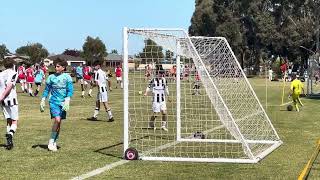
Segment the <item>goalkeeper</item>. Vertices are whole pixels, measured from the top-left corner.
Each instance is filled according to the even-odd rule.
[[[291,92],[291,96],[293,101],[293,104],[298,112],[299,112],[299,108],[298,104],[302,107],[303,105],[300,99],[300,94],[303,93],[304,95],[304,90],[302,82],[296,77],[298,76],[294,74],[292,77],[293,80],[292,80],[290,88]]]
[[[45,105],[45,101],[50,93],[49,100],[49,104],[51,117],[54,122],[52,128],[51,137],[48,144],[48,150],[53,151],[57,151],[57,145],[56,143],[58,139],[60,130],[61,120],[66,118],[66,113],[69,109],[70,98],[73,94],[73,83],[72,79],[70,75],[64,72],[67,66],[67,62],[59,58],[54,61],[56,73],[49,76],[46,81],[46,86],[43,93],[42,98],[40,105],[40,111],[43,112]]]

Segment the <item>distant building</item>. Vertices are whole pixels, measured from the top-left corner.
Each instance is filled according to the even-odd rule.
[[[113,68],[117,67],[118,65],[121,66],[123,62],[123,56],[118,54],[111,53],[107,55],[108,56],[104,58],[104,64],[106,67]],[[128,62],[131,63],[133,63],[133,57],[131,56],[129,56]]]
[[[44,63],[49,65],[53,63],[53,61],[57,59],[58,58],[62,59],[66,61],[67,61],[68,65],[72,67],[75,67],[79,65],[80,64],[86,64],[86,63],[85,59],[81,57],[77,57],[68,55],[60,54],[61,55],[56,55],[47,57],[44,61]]]
[[[10,58],[17,62],[18,63],[28,62],[30,58],[29,56],[22,55],[12,54],[8,54],[4,56],[4,59],[9,58]]]

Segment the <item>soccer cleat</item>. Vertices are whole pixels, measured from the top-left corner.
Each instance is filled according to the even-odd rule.
[[[89,97],[94,97],[90,94],[88,94]]]
[[[89,117],[91,118],[87,118],[87,120],[96,121],[97,121],[97,117]]]
[[[81,95],[81,98],[84,98],[84,95]]]
[[[168,132],[168,129],[164,126],[162,126],[161,129],[167,132]]]
[[[31,93],[28,94],[32,97],[35,96]]]
[[[6,148],[7,150],[11,150],[13,147],[13,136],[10,134],[6,134],[7,143]]]
[[[50,143],[50,141],[48,145],[48,150],[51,151],[55,152],[56,150],[57,152],[57,146],[55,142],[54,143]]]
[[[109,122],[113,122],[114,120],[114,118],[112,117],[107,121]]]
[[[151,121],[150,121],[148,125],[148,129],[152,129],[156,130],[155,123]]]

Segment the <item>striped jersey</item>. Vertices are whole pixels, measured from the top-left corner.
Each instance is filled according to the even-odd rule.
[[[99,88],[99,92],[103,92],[107,91],[107,84],[108,78],[106,74],[103,70],[99,69],[97,70],[96,70],[94,75],[94,79]]]
[[[161,78],[153,78],[150,82],[148,88],[152,91],[153,97],[153,102],[164,102],[165,100],[166,93],[168,94],[169,91],[168,90],[166,79],[163,77],[159,77]]]
[[[4,92],[6,88],[9,83],[13,84],[13,88],[7,97],[3,100],[2,105],[5,106],[11,106],[16,105],[18,104],[17,95],[15,87],[18,76],[17,72],[12,69],[7,69],[1,72],[0,73],[0,92],[1,94]]]

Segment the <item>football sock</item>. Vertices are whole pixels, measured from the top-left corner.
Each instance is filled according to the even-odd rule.
[[[95,108],[93,117],[96,118],[99,113],[99,108]]]
[[[9,133],[10,134],[13,136],[14,133],[16,132],[17,126],[16,124],[12,124],[10,128]]]
[[[92,91],[92,89],[89,89],[88,94],[91,95]]]
[[[107,109],[107,112],[109,116],[109,120],[110,119],[113,117],[112,114],[111,109]]]
[[[86,91],[82,91],[82,96],[84,96],[85,92]]]

